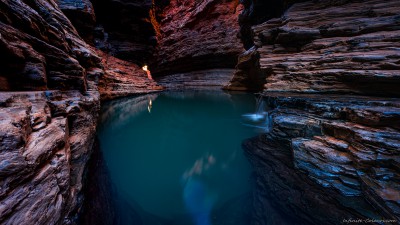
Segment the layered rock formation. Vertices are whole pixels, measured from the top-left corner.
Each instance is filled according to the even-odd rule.
[[[400,115],[400,100],[351,96],[282,94],[274,94],[270,93],[264,95],[271,125],[269,132],[257,138],[251,139],[243,145],[256,170],[257,189],[254,196],[255,224],[265,224],[268,213],[263,210],[271,204],[285,215],[291,215],[302,224],[340,224],[346,219],[377,220],[387,220],[386,224],[398,224],[400,213],[400,185],[399,181],[400,139],[399,127]]]
[[[83,201],[82,189],[84,185],[84,173],[88,161],[91,156],[100,104],[100,92],[103,99],[107,99],[152,91],[161,89],[154,82],[148,79],[144,72],[136,65],[116,59],[94,49],[81,38],[90,39],[90,34],[79,33],[64,14],[62,9],[81,31],[91,30],[86,26],[92,26],[94,17],[89,1],[67,1],[61,0],[57,3],[52,0],[17,1],[1,0],[0,5],[0,47],[2,56],[0,75],[0,91],[8,91],[0,94],[0,206],[0,224],[75,224]],[[91,17],[89,21],[80,24],[85,16]]]
[[[163,90],[164,88],[156,83],[153,79],[148,79],[146,72],[142,70],[139,66],[133,63],[118,59],[105,53],[101,51],[98,51],[99,55],[102,56],[102,62],[104,66],[104,72],[100,70],[92,71],[93,79],[98,80],[98,86],[101,97],[101,100],[108,100],[113,99],[119,97],[123,97],[131,95],[154,92]]]
[[[264,90],[262,96],[267,104],[265,109],[268,127],[266,133],[245,143],[244,147],[256,170],[256,190],[254,197],[254,224],[266,224],[270,208],[279,209],[283,215],[291,217],[300,224],[341,224],[350,219],[358,220],[365,224],[398,224],[400,220],[400,181],[399,177],[400,143],[399,121],[400,115],[399,95],[400,53],[398,46],[400,36],[398,11],[400,6],[399,1],[370,1],[314,1],[294,4],[283,16],[252,27],[254,47],[250,49],[240,57],[235,75],[227,89],[246,90],[253,89]],[[387,96],[393,98],[381,98],[372,96]],[[331,95],[338,92],[342,95]]]
[[[94,138],[99,105],[97,92],[87,92],[85,96],[76,91],[61,92],[57,91],[48,91],[44,92],[32,92],[0,93],[0,115],[1,119],[0,130],[1,141],[0,148],[1,183],[0,194],[1,203],[0,214],[0,224],[73,224],[82,200],[80,194],[83,184],[83,174],[87,160],[90,156]]]
[[[237,18],[242,8],[237,5],[237,1],[224,1],[208,0],[196,1],[192,0],[188,1],[171,0],[169,5],[164,8],[160,14],[161,19],[155,25],[159,31],[157,38],[158,42],[156,52],[155,61],[151,68],[156,74],[169,74],[179,72],[186,72],[196,70],[201,70],[215,68],[234,68],[236,63],[238,54],[242,51],[242,44],[237,36],[239,32],[239,26],[237,22]]]
[[[165,76],[157,77],[155,78],[158,84],[165,88],[169,90],[191,90],[208,89],[206,90],[213,89],[221,89],[221,87],[226,86],[234,73],[234,69],[210,69],[208,70],[202,70],[172,74]]]
[[[64,14],[69,18],[71,22],[77,30],[81,37],[88,43],[93,44],[94,37],[94,33],[96,22],[96,18],[93,6],[90,0],[56,0],[57,4]]]
[[[292,91],[313,93],[320,92],[352,93],[382,95],[400,95],[396,87],[399,85],[399,62],[400,52],[398,48],[400,35],[398,30],[399,24],[398,11],[400,6],[398,1],[388,1],[384,2],[372,1],[346,2],[326,1],[318,3],[312,2],[298,3],[294,5],[280,18],[273,19],[253,27],[254,40],[260,59],[254,70],[262,70],[265,77],[265,89],[271,91]],[[249,76],[239,71],[231,85],[233,89],[238,87],[247,88],[246,82],[235,82],[239,80],[247,80]]]
[[[0,16],[1,30],[1,49],[3,58],[1,68],[1,91],[14,90],[34,90],[57,89],[66,90],[71,89],[75,89],[83,91],[87,89],[87,83],[85,75],[86,68],[95,67],[100,67],[100,59],[79,36],[75,29],[64,15],[56,4],[52,1],[41,0],[37,1],[13,1],[3,0],[0,4],[1,18]]]

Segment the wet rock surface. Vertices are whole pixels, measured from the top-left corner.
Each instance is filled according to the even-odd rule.
[[[400,99],[347,96],[290,94],[266,93],[262,95],[267,103],[266,109],[269,113],[271,122],[270,132],[245,142],[244,147],[256,170],[256,179],[257,187],[254,196],[254,209],[260,209],[253,213],[257,224],[264,224],[268,215],[264,210],[267,204],[271,204],[281,210],[284,215],[291,215],[300,220],[299,224],[341,224],[344,219],[387,220],[387,224],[397,224],[400,220],[400,191],[399,175],[400,133],[397,126],[400,115]]]
[[[254,195],[254,224],[279,224],[279,221],[267,222],[271,207],[280,211],[282,215],[291,217],[299,224],[341,224],[350,219],[358,219],[365,224],[399,224],[400,200],[399,172],[400,146],[399,117],[400,113],[398,83],[400,53],[397,40],[400,36],[398,10],[400,6],[398,1],[388,1],[384,3],[372,1],[311,1],[293,4],[282,16],[251,27],[254,46],[241,56],[234,76],[227,88],[242,90],[250,89],[256,83],[250,82],[258,72],[265,80],[262,95],[267,105],[267,128],[265,134],[244,143],[244,147],[256,170],[256,191]],[[248,5],[244,12],[253,10]],[[382,98],[374,96],[387,96]]]
[[[192,0],[188,1],[171,0],[169,4],[162,10],[161,17],[155,25],[158,29],[157,41],[158,41],[153,69],[156,74],[171,74],[179,72],[183,72],[216,68],[234,68],[239,54],[243,48],[238,37],[239,27],[237,20],[238,15],[242,8],[234,1],[217,1],[213,0],[197,1]]]

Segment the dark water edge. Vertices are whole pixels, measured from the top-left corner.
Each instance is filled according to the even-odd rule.
[[[109,172],[105,163],[98,139],[96,138],[93,148],[93,152],[89,161],[85,174],[85,185],[83,189],[84,195],[84,200],[81,212],[79,216],[78,224],[86,225],[93,224],[103,224],[105,225],[114,224],[116,219],[116,215],[114,199],[115,193],[113,185],[110,178]]]

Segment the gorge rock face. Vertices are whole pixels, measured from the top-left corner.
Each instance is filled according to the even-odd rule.
[[[0,74],[0,91],[6,91],[0,94],[0,224],[76,224],[78,215],[81,209],[84,198],[82,191],[87,163],[92,154],[100,102],[100,91],[102,98],[107,99],[160,89],[154,82],[149,80],[142,70],[136,65],[109,57],[86,43],[81,37],[90,38],[76,31],[70,20],[80,29],[90,29],[85,27],[79,27],[79,22],[83,22],[85,16],[94,17],[88,1],[64,1],[42,0],[28,1],[0,0],[0,50],[2,55]],[[63,14],[62,10],[71,18],[69,19]],[[84,25],[91,25],[93,20]]]
[[[0,115],[1,119],[0,130],[1,141],[0,150],[0,166],[1,170],[0,195],[1,202],[0,213],[0,223],[5,224],[73,224],[82,200],[81,192],[83,181],[82,176],[87,161],[90,155],[94,138],[99,104],[97,92],[87,92],[85,97],[77,91],[62,92],[56,91],[48,91],[44,92],[32,92],[0,93]]]
[[[158,42],[154,64],[149,68],[157,74],[167,74],[215,68],[234,68],[238,55],[243,49],[238,37],[239,27],[237,23],[237,17],[241,10],[236,1],[227,0],[223,1],[210,0],[196,1],[192,0],[188,1],[175,0],[171,0],[169,5],[164,8],[161,14],[161,18],[158,24],[154,24],[158,27],[158,34],[157,38]]]
[[[290,91],[314,93],[319,92],[354,93],[361,94],[398,96],[399,74],[399,61],[400,57],[399,44],[400,33],[398,12],[400,5],[398,1],[387,1],[383,3],[376,1],[370,0],[361,2],[355,1],[347,1],[339,2],[335,1],[307,2],[294,4],[282,17],[274,19],[253,27],[254,43],[260,56],[259,65],[266,77],[265,89],[269,91]],[[245,79],[243,73],[239,73],[237,79]]]
[[[264,77],[263,86],[258,90],[264,90],[262,96],[267,105],[265,118],[268,125],[265,133],[244,143],[244,147],[256,171],[256,191],[254,195],[254,224],[266,224],[271,206],[301,224],[340,224],[349,219],[361,219],[364,224],[384,223],[391,224],[398,224],[400,220],[400,182],[399,175],[400,146],[399,117],[400,113],[399,98],[400,51],[398,43],[400,37],[398,12],[400,5],[398,1],[370,1],[312,1],[294,4],[282,17],[269,20],[252,28],[254,46],[241,56],[234,76],[227,89],[250,89],[255,82],[248,82],[255,77]],[[388,98],[380,98],[375,96],[388,96]],[[331,95],[338,92],[342,95]]]
[[[133,63],[125,61],[119,59],[104,53],[105,52],[97,51],[102,56],[102,60],[104,67],[104,74],[101,70],[99,71],[92,71],[93,79],[98,81],[98,86],[102,101],[103,100],[109,100],[114,98],[137,94],[154,92],[163,90],[163,87],[157,84],[153,79],[149,79],[145,71],[137,65]],[[96,73],[99,72],[100,74]]]
[[[242,91],[258,91],[263,90],[265,81],[265,74],[260,68],[259,64],[260,56],[255,47],[254,46],[248,50],[240,55],[239,54],[238,60],[238,64],[236,65],[236,69],[233,76],[228,84],[222,87],[227,90]]]
[[[2,54],[0,81],[1,85],[0,90],[4,91],[11,90],[35,90],[56,89],[67,90],[74,89],[85,91],[87,83],[85,74],[86,68],[95,67],[99,67],[100,59],[79,36],[77,32],[55,3],[51,0],[23,1],[16,1],[2,0],[0,3],[0,11],[2,12],[0,18],[1,33],[0,40],[0,46]]]
[[[398,126],[400,118],[400,100],[368,97],[266,93],[264,97],[267,104],[266,108],[271,125],[270,132],[246,142],[244,146],[256,170],[256,192],[254,196],[255,224],[264,224],[269,213],[264,211],[264,205],[272,204],[274,208],[278,208],[285,215],[292,215],[301,224],[341,224],[346,219],[379,220],[386,220],[386,224],[397,224],[400,220],[400,177],[399,173],[400,145],[400,134]]]
[[[94,35],[94,31],[96,23],[96,18],[93,6],[90,0],[56,0],[57,4],[64,14],[66,15],[77,30],[81,37],[88,43],[93,44]]]
[[[107,53],[118,58],[130,61],[139,64],[140,66],[148,62],[150,56],[152,56],[154,47],[156,44],[156,40],[154,30],[150,20],[149,12],[152,5],[152,0],[91,0],[94,7],[98,25],[95,29],[95,46]]]
[[[251,0],[241,0],[240,2],[244,7],[244,9],[239,16],[240,33],[240,37],[243,44],[246,50],[250,49],[254,45],[254,41],[252,37],[252,31],[251,27],[266,21],[267,20],[272,18],[279,17],[283,12],[285,8],[287,8],[290,3],[296,1],[276,0],[263,1]]]
[[[189,72],[180,73],[172,74],[165,76],[157,77],[155,78],[158,84],[165,88],[169,90],[198,90],[203,89],[207,90],[214,89],[220,89],[224,86],[227,85],[233,74],[235,70],[231,69],[210,69],[208,70],[201,70]]]

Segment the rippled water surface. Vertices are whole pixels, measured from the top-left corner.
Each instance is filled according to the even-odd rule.
[[[126,224],[138,219],[144,224],[177,224],[196,225],[239,224],[244,225],[249,218],[250,196],[251,184],[250,179],[251,169],[241,147],[242,140],[257,135],[256,127],[244,126],[244,115],[255,111],[255,97],[251,94],[230,94],[220,91],[202,92],[167,92],[113,101],[103,106],[101,118],[102,122],[98,132],[101,147],[119,198],[119,223]]]

